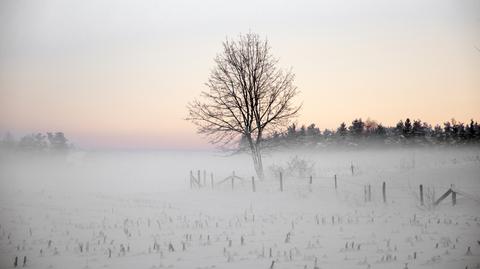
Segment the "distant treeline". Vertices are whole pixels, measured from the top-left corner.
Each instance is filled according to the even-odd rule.
[[[26,135],[17,140],[14,137],[11,133],[7,132],[3,137],[0,143],[0,149],[4,150],[13,151],[43,152],[66,152],[74,146],[72,144],[68,144],[68,140],[65,136],[63,132],[48,133],[44,134],[40,133],[35,133]]]
[[[266,138],[262,141],[264,148],[285,147],[303,147],[311,149],[329,147],[357,147],[377,145],[386,146],[403,146],[407,145],[424,147],[431,146],[448,146],[471,145],[480,145],[480,125],[472,120],[468,125],[453,119],[444,123],[443,126],[437,125],[433,127],[429,124],[420,120],[415,120],[412,122],[408,117],[405,121],[401,120],[395,126],[391,127],[384,126],[374,120],[368,119],[365,121],[358,119],[353,120],[351,124],[347,126],[344,122],[335,130],[326,129],[322,132],[314,123],[308,126],[303,125],[300,127],[294,124],[290,126],[283,132],[276,132]],[[243,139],[240,140],[240,149],[246,148],[249,144]]]

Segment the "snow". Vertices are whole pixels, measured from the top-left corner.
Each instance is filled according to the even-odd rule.
[[[313,183],[307,178],[284,178],[284,192],[279,192],[279,179],[273,174],[264,181],[256,181],[256,193],[251,190],[252,169],[247,155],[227,156],[209,152],[120,152],[75,154],[74,161],[61,162],[57,159],[30,158],[14,159],[3,158],[0,164],[0,268],[14,268],[14,259],[18,256],[18,267],[22,266],[26,255],[28,268],[276,268],[458,268],[480,268],[480,193],[480,153],[477,149],[431,150],[376,150],[270,153],[265,156],[266,167],[272,164],[281,165],[294,155],[315,163]],[[195,176],[198,169],[207,171],[207,184],[212,171],[217,183],[234,172],[246,180],[236,182],[234,191],[229,183],[192,190],[189,183],[190,169]],[[453,189],[468,195],[457,194],[457,204],[453,207],[450,195],[436,207],[420,205],[418,189],[423,183],[425,192],[438,198],[454,184]],[[365,202],[364,185],[371,184],[372,200]],[[383,203],[382,182],[386,184],[387,203]],[[334,187],[334,175],[338,177],[338,189]],[[169,251],[170,243],[175,251]]]

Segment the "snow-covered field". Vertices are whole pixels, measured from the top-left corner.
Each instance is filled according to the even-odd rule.
[[[315,164],[311,186],[308,178],[284,178],[284,192],[279,192],[279,179],[272,174],[263,182],[256,181],[256,192],[252,192],[250,179],[253,174],[248,156],[240,155],[226,157],[210,152],[89,153],[69,155],[68,161],[46,160],[35,157],[18,159],[2,158],[0,165],[0,268],[13,268],[16,256],[18,267],[23,267],[24,256],[27,268],[405,268],[480,268],[480,151],[476,149],[463,150],[393,150],[310,153],[286,153],[270,154],[265,157],[266,168],[272,164],[281,165],[296,155]],[[207,169],[207,187],[190,190],[189,172]],[[210,172],[214,173],[216,183],[231,174],[233,170],[246,181],[238,180],[232,192],[230,181],[210,188]],[[451,184],[458,193],[455,207],[450,196],[435,207],[429,205],[433,194],[436,199],[449,189]],[[423,184],[426,206],[420,206],[419,184]],[[365,186],[371,185],[371,201],[365,201]],[[386,203],[382,202],[382,182],[386,183]],[[334,188],[334,175],[337,175],[338,189]]]

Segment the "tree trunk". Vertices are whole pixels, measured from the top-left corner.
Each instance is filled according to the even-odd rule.
[[[250,149],[252,158],[254,164],[254,168],[258,178],[263,181],[264,177],[263,164],[261,154],[261,152],[258,146],[253,143],[251,143],[251,139],[248,139],[250,145]]]
[[[251,134],[245,136],[249,144],[252,158],[254,164],[254,168],[256,173],[259,180],[263,180],[264,178],[264,174],[263,165],[260,147],[259,143],[254,142],[251,136]]]
[[[256,172],[259,179],[262,180],[264,179],[264,176],[263,163],[260,149],[257,146],[255,151],[256,159]]]

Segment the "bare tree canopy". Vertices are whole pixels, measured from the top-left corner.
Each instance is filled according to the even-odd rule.
[[[271,55],[268,40],[261,40],[258,34],[249,33],[239,36],[238,40],[226,40],[223,44],[223,52],[215,58],[216,65],[212,71],[206,86],[208,90],[202,92],[200,98],[195,100],[188,105],[189,115],[187,119],[193,122],[198,128],[198,132],[208,136],[212,143],[222,143],[227,144],[241,137],[247,141],[250,148],[258,176],[263,179],[263,168],[260,155],[262,137],[273,130],[288,125],[290,120],[297,115],[301,106],[293,103],[294,97],[299,93],[294,84],[294,74],[289,70],[283,70],[277,67],[278,59]]]

